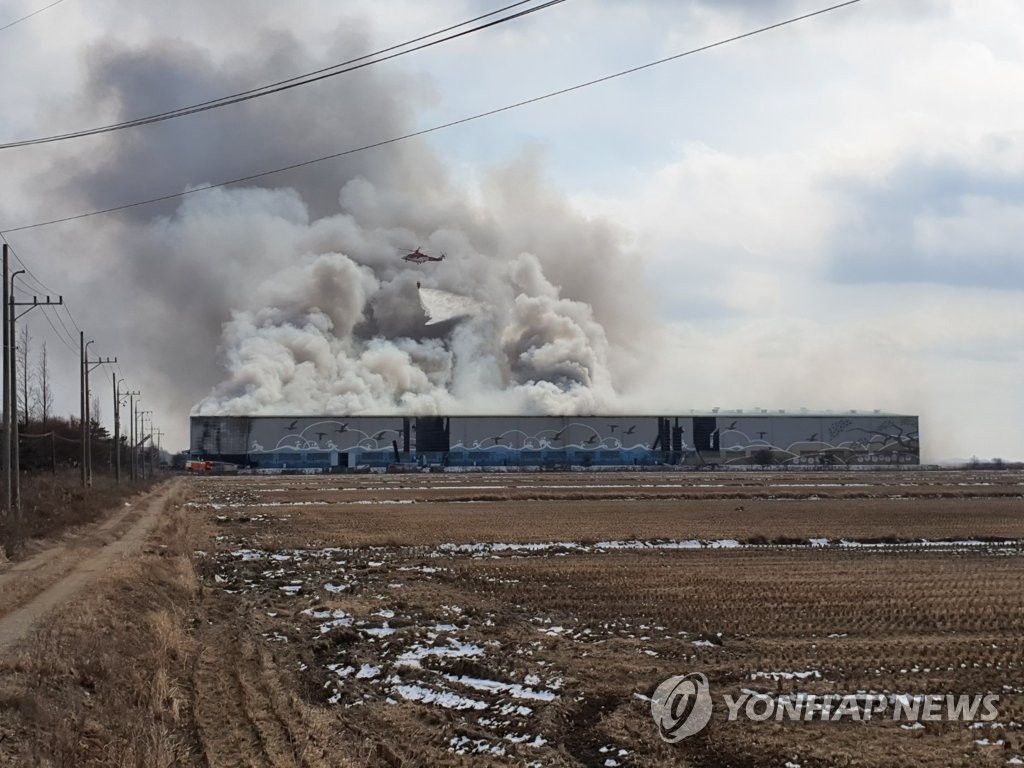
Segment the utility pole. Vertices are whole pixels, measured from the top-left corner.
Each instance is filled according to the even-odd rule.
[[[130,393],[129,402],[130,400],[129,408],[131,419],[129,445],[131,459],[130,464],[131,480],[138,481],[137,451],[136,447],[137,429],[138,397],[140,397],[140,392]]]
[[[120,405],[119,386],[120,382],[116,372],[112,372],[113,392],[114,424],[114,453],[113,460],[116,484],[120,486],[121,478],[120,451]]]
[[[146,428],[146,412],[140,413],[140,427],[141,431],[139,448],[140,454],[141,479],[145,482],[148,477],[147,456],[146,443],[148,435]]]
[[[140,431],[139,418],[139,400],[136,400],[135,407],[135,411],[133,419],[133,434],[134,434],[132,446],[134,469],[134,478],[137,482],[140,478],[140,456],[137,443],[138,443]]]
[[[11,459],[10,404],[9,371],[10,361],[12,354],[9,342],[8,315],[6,311],[9,301],[9,246],[5,242],[2,247],[2,259],[3,279],[2,298],[4,311],[0,312],[2,316],[3,336],[3,362],[2,360],[4,397],[3,406],[3,427],[2,456],[5,493],[4,509],[5,513],[10,514],[12,506]]]
[[[152,410],[140,411],[141,438],[139,441],[141,467],[142,478],[144,481],[147,477],[146,456],[145,445],[146,441],[149,437],[146,432],[145,425],[146,415],[150,416],[150,423],[152,416]]]
[[[89,375],[91,371],[101,365],[117,362],[117,358],[100,358],[96,360],[88,360],[88,344],[86,345],[85,380],[86,416],[89,421],[88,426],[89,441],[88,442],[88,449],[86,453],[87,469],[87,485],[91,486],[92,482],[92,438],[90,404],[91,395],[89,381]]]
[[[83,451],[84,483],[85,487],[91,486],[91,442],[92,438],[91,423],[91,409],[88,376],[88,362],[89,346],[95,342],[91,339],[84,346],[82,377],[84,417],[83,428]]]
[[[129,430],[128,439],[129,459],[129,475],[131,480],[135,482],[135,465],[134,442],[134,428],[135,424],[134,420],[136,392],[129,392]]]
[[[46,306],[57,306],[63,304],[63,297],[59,296],[57,301],[52,301],[48,295],[42,302],[37,296],[33,296],[32,301],[18,302],[14,294],[14,278],[26,270],[18,270],[10,275],[9,303],[10,317],[8,324],[10,360],[10,385],[11,390],[10,401],[11,458],[12,472],[11,482],[12,492],[12,508],[19,517],[21,513],[20,484],[20,450],[18,434],[16,370],[17,362],[15,353],[16,335],[16,321],[33,309]],[[17,307],[27,307],[19,313]]]
[[[85,361],[86,357],[84,336],[84,332],[80,331],[80,431],[81,453],[80,461],[81,473],[81,484],[83,488],[87,487],[87,438],[86,423],[87,417],[85,383]]]
[[[9,378],[4,385],[9,391],[10,428],[11,440],[10,458],[11,468],[11,517],[18,517],[20,513],[20,459],[19,444],[16,357],[16,313],[14,291],[14,277],[25,272],[22,268],[10,274],[10,285],[8,291],[9,303],[6,309],[9,316],[7,326],[9,339],[8,344],[9,358]]]
[[[117,415],[117,426],[120,427],[120,409],[124,402],[123,398],[128,398],[129,408],[129,414],[131,414],[134,402],[134,397],[140,395],[140,391],[132,391],[120,392],[119,386],[123,379],[117,383],[115,411]],[[127,442],[129,449],[129,473],[130,479],[134,479],[132,444],[132,432],[131,425],[129,425],[129,434]],[[118,477],[120,477],[120,438],[118,438],[117,458],[118,470]]]

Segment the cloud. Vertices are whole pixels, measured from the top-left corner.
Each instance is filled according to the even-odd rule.
[[[964,0],[913,4],[866,3],[705,55],[407,144],[121,216],[18,234],[15,242],[48,284],[66,286],[80,320],[177,421],[228,374],[231,397],[246,397],[252,359],[267,356],[269,391],[288,399],[339,375],[350,390],[330,388],[329,407],[359,402],[385,372],[394,379],[386,400],[408,392],[427,408],[446,392],[464,408],[482,407],[472,393],[501,393],[494,408],[525,407],[517,388],[540,376],[532,408],[587,380],[593,401],[637,409],[741,406],[921,410],[926,449],[934,456],[1024,454],[1024,444],[1005,425],[1022,414],[1011,383],[1020,380],[1021,272],[1016,256],[1024,185],[1024,8],[1012,0],[996,0],[982,9]],[[285,164],[495,106],[698,45],[814,5],[736,2],[569,4],[517,26],[281,97],[148,129],[9,156],[8,183],[0,193],[7,222],[21,223]],[[58,13],[3,54],[43,87],[15,89],[0,124],[14,136],[91,125],[296,74],[438,26],[435,12],[418,3],[315,3],[302,16],[268,0],[253,4],[253,24],[239,24],[235,9],[196,0],[143,12],[99,0],[65,17]],[[500,308],[494,325],[424,324],[416,281]],[[401,264],[399,249],[417,245],[450,258],[430,270]],[[328,277],[369,272],[373,288],[353,296]],[[452,22],[482,9],[478,2],[452,7]],[[353,346],[340,357],[327,321]],[[459,366],[458,356],[474,354],[481,365]],[[327,268],[323,292],[310,275]]]
[[[921,282],[1015,290],[1024,289],[1024,264],[1020,261],[1018,244],[1024,229],[1024,173],[1002,164],[970,165],[961,158],[949,158],[938,162],[906,162],[878,181],[835,180],[847,214],[830,238],[828,272],[833,279],[846,282]]]

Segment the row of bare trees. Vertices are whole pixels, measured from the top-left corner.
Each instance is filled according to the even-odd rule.
[[[33,366],[31,358],[31,338],[28,325],[24,323],[20,329],[16,351],[18,368],[19,420],[23,425],[36,420],[45,426],[53,418],[54,398],[51,382],[46,341],[42,343],[40,354]],[[94,416],[98,419],[98,411],[94,411]]]

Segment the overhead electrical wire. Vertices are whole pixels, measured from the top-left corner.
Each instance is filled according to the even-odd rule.
[[[60,341],[73,353],[78,354],[79,350],[69,342],[69,340],[58,331],[49,316],[49,314],[46,310],[50,307],[44,307],[43,316],[46,320],[46,321],[53,331],[56,338]]]
[[[54,310],[54,314],[56,318],[72,343],[75,344],[79,342],[79,339],[76,339],[73,333],[68,329],[61,316],[59,310]],[[66,313],[68,308],[66,302],[62,305]]]
[[[61,304],[39,304],[38,308],[42,310],[41,314],[57,340],[72,354],[77,356],[81,354],[80,338],[75,336],[68,328],[60,314],[62,308],[76,330],[81,330],[74,318],[67,301],[62,299]],[[27,264],[18,254],[11,243],[0,232],[0,239],[7,244],[9,253],[21,267],[25,270],[24,281],[30,284],[23,286],[16,284],[15,288],[22,293],[37,290],[31,286],[33,282],[37,288],[41,288],[44,293],[48,292],[51,297],[58,295],[35,275]],[[109,364],[115,366],[120,379],[126,379],[119,363],[115,360]],[[54,324],[50,315],[51,310],[61,329]]]
[[[73,352],[78,354],[79,339],[68,329],[59,311],[62,308],[68,316],[72,323],[77,329],[77,324],[70,313],[70,309],[66,301],[58,305],[39,305],[47,322],[53,330],[57,337],[61,341]],[[25,278],[36,285],[37,290],[52,297],[60,295],[44,283],[35,274],[24,260],[20,257],[12,244],[0,232],[0,240],[7,243],[9,253],[25,271]],[[48,314],[47,310],[52,310],[56,319],[63,330],[63,335],[54,325]]]
[[[22,260],[9,240],[5,237],[3,232],[0,232],[0,240],[7,244],[10,253],[25,271],[27,277],[40,286],[43,292],[49,292],[56,295],[53,291],[40,280],[26,263]]]
[[[60,313],[62,308],[75,329],[81,331],[71,312],[69,304],[65,299],[60,305],[39,304],[39,308],[44,319],[58,341],[62,343],[67,350],[76,356],[81,354],[80,343],[80,338],[70,331]],[[0,239],[7,243],[9,251],[16,261],[25,271],[25,278],[50,296],[55,296],[59,295],[37,277],[26,263],[18,254],[11,243],[0,232]],[[126,379],[119,363],[115,362],[119,378]],[[53,323],[50,315],[51,310],[61,329]],[[17,286],[18,290],[27,290]],[[33,290],[30,285],[25,288]]]
[[[63,0],[54,0],[56,1],[27,14],[0,27],[0,32],[1,32],[29,19],[65,1]]]
[[[27,271],[21,282],[36,295],[48,295],[54,297],[59,295],[43,284],[40,281],[33,273],[29,272],[27,267],[12,249],[11,253],[15,255],[17,262]]]
[[[9,240],[5,237],[3,232],[0,232],[0,239],[7,243],[11,253],[17,261],[25,270],[28,277],[39,286],[42,293],[52,296],[59,296],[60,294],[41,280],[20,257]],[[81,329],[71,313],[70,306],[65,302],[58,306],[62,307],[69,320],[77,331],[81,332]],[[67,329],[58,313],[57,317],[63,327]],[[74,335],[67,331],[69,336],[74,340]]]
[[[65,303],[64,305],[65,311],[70,321],[77,331],[81,332],[81,328],[77,322],[72,314],[69,306]]]
[[[856,4],[862,0],[847,0],[841,3],[794,17],[679,53],[591,80],[497,108],[402,135],[381,140],[316,158],[228,180],[197,186],[185,190],[82,213],[0,230],[0,234],[29,230],[129,209],[254,180],[366,151],[437,132],[452,127],[475,121],[590,87],[748,38]]]
[[[522,0],[502,8],[396,45],[318,70],[256,88],[188,106],[104,126],[41,137],[14,141],[0,144],[0,150],[56,142],[102,134],[155,123],[219,108],[296,88],[387,61],[506,23],[566,2],[566,0],[549,0],[541,4],[489,22],[428,42],[423,41],[525,4],[535,0]]]

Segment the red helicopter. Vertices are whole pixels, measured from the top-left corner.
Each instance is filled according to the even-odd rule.
[[[446,254],[442,253],[440,256],[435,257],[421,252],[420,248],[417,245],[417,248],[402,257],[404,261],[420,264],[427,262],[439,262],[444,260]]]

